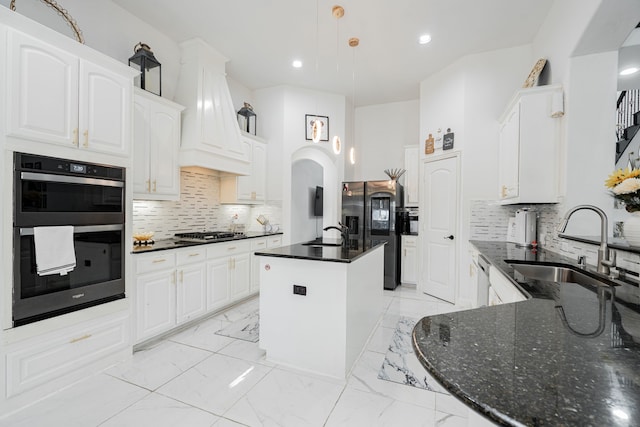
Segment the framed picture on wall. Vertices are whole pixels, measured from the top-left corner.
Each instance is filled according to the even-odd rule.
[[[320,141],[329,141],[329,118],[326,116],[321,116],[305,114],[305,130],[306,128],[305,136],[306,140],[312,140],[312,131],[313,121],[320,120],[321,124],[320,135]]]

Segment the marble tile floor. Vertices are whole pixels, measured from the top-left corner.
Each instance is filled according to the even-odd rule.
[[[364,351],[346,380],[338,380],[295,370],[267,362],[257,343],[216,335],[215,332],[246,316],[258,307],[258,299],[254,298],[156,344],[151,348],[136,352],[129,360],[63,390],[21,411],[0,419],[0,426],[24,427],[154,426],[213,426],[217,427],[238,426],[402,426],[467,427],[468,408],[450,395],[378,379],[378,375],[399,320],[403,317],[418,319],[424,316],[454,311],[459,308],[417,292],[415,287],[404,285],[393,291],[384,291],[383,316]]]

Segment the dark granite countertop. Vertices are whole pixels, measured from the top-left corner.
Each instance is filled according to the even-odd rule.
[[[614,286],[590,287],[566,282],[560,283],[532,280],[517,276],[506,260],[569,265],[576,268],[574,261],[551,252],[521,248],[509,243],[472,241],[481,254],[513,281],[520,280],[519,286],[531,297],[525,301],[426,317],[417,322],[413,332],[414,349],[424,367],[449,391],[475,410],[501,425],[514,426],[624,426],[637,425],[640,418],[640,294],[637,286],[616,280],[607,282]],[[597,275],[588,267],[587,275]]]
[[[153,245],[134,246],[131,252],[132,254],[146,253],[171,249],[175,249],[194,246],[220,243],[239,240],[243,240],[263,237],[267,237],[275,235],[282,235],[282,232],[270,232],[266,233],[260,232],[247,232],[242,236],[238,236],[227,238],[216,239],[215,241],[204,241],[200,242],[188,241],[176,238],[165,239],[157,240]]]
[[[296,259],[331,262],[351,263],[368,252],[387,243],[381,243],[369,248],[348,249],[341,246],[329,246],[307,245],[299,243],[293,245],[255,252],[255,255]],[[327,242],[326,238],[324,243],[333,243]]]

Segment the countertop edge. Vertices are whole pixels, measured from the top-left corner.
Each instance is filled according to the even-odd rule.
[[[251,233],[245,236],[229,238],[219,239],[214,241],[192,242],[184,242],[180,244],[175,243],[182,240],[173,238],[159,240],[157,243],[163,242],[168,243],[173,243],[173,245],[154,247],[154,245],[144,246],[134,246],[134,249],[129,252],[134,255],[169,250],[206,245],[212,245],[222,243],[268,237],[278,235],[283,235],[283,232],[270,232],[272,233],[256,234]]]
[[[343,263],[347,264],[358,260],[358,259],[375,250],[386,245],[386,242],[381,242],[372,247],[362,251],[362,252],[350,258],[320,257],[322,256],[307,255],[299,254],[299,255],[287,253],[287,254],[265,251],[254,252],[254,255],[259,256],[294,259],[314,261]],[[303,245],[297,244],[272,249],[275,250],[281,250],[289,248],[294,248],[298,246],[306,247]]]

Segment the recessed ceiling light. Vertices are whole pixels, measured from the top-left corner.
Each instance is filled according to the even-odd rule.
[[[427,44],[432,40],[430,35],[428,34],[424,34],[419,37],[418,42],[420,44]]]
[[[635,67],[629,67],[631,68],[627,68],[619,72],[621,73],[618,73],[622,76],[630,75],[640,71],[640,69]]]
[[[292,62],[292,66],[295,68],[301,68],[303,64],[301,60],[295,60]]]

